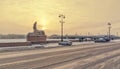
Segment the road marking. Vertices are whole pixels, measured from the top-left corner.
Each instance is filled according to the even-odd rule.
[[[60,55],[48,56],[48,57],[43,57],[43,58],[35,58],[35,59],[23,60],[23,61],[17,61],[17,62],[9,62],[10,63],[0,64],[0,66],[7,66],[7,65],[20,64],[20,63],[25,63],[26,62],[38,61],[38,60],[48,59],[48,58],[57,57],[58,56],[66,55],[66,54],[59,54]],[[103,54],[105,54],[97,55],[97,56],[94,56],[92,58],[88,58],[88,59],[84,60],[84,62],[93,61],[93,60],[90,60],[94,58],[95,59],[98,60],[100,57],[103,58],[103,55],[105,57],[105,56],[110,56],[110,55],[113,55],[116,54],[120,52],[120,50],[115,50],[115,51],[108,52]],[[72,53],[67,53],[67,55],[72,54]],[[74,52],[73,53],[74,53]],[[84,55],[83,56],[84,56]]]
[[[72,47],[69,47],[69,48],[61,48],[61,49],[58,48],[58,49],[55,49],[53,50],[52,48],[51,50],[45,50],[45,51],[42,50],[42,51],[40,50],[41,51],[37,50],[37,51],[31,52],[32,51],[22,52],[22,53],[21,52],[15,53],[16,54],[2,55],[0,58],[0,59],[3,59],[4,58],[22,57],[22,56],[27,56],[27,55],[42,54],[42,53],[55,52],[55,51],[64,51],[64,50],[68,50],[69,49],[69,50],[72,50],[72,49],[78,49],[78,47],[75,47],[75,48]],[[82,46],[79,47],[79,48],[90,48],[91,47],[103,46],[103,45],[111,45],[111,44],[116,44],[116,43],[101,44],[101,45],[99,45],[97,44],[97,45],[90,45],[88,46],[88,45],[86,45],[84,47]],[[38,51],[39,51],[39,52]]]
[[[83,66],[87,64],[88,63],[93,62],[97,60],[103,59],[104,58],[109,57],[115,54],[120,54],[120,50],[114,50],[116,51],[107,52],[106,54],[106,52],[102,54],[96,56],[92,56],[89,58],[81,60],[67,64],[54,68],[52,69],[67,69],[71,67],[72,66],[77,66],[78,63],[78,66]]]

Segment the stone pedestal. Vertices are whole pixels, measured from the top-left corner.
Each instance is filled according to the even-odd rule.
[[[46,43],[46,36],[42,35],[38,35],[40,36],[37,35],[35,36],[27,36],[27,41],[30,41],[32,43]]]

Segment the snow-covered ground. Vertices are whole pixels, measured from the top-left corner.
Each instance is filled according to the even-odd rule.
[[[44,45],[37,44],[30,46],[24,46],[10,47],[0,47],[0,51],[4,51],[5,49],[5,51],[14,50],[21,50],[32,49],[37,48],[41,48],[45,47],[43,48],[53,47],[57,47],[62,46],[57,44],[59,43],[50,43],[48,44],[42,44]],[[92,41],[88,41],[90,42],[73,42],[73,45],[71,46],[77,46],[84,45],[88,45],[88,46],[92,44],[96,44]],[[109,43],[111,43],[120,42],[120,40],[114,40]],[[101,43],[95,43],[99,45],[99,44],[103,44]]]
[[[35,44],[31,46],[22,46],[10,47],[0,47],[0,51],[7,50],[24,50],[25,48],[25,50],[27,49],[40,48],[46,47],[44,48],[53,47],[57,47],[62,46],[57,44],[59,43],[50,43],[48,44],[41,44],[43,45],[39,44]],[[93,42],[73,42],[73,44],[72,46],[80,45],[89,44],[95,43]]]
[[[41,46],[39,45],[28,46],[18,47],[9,47],[10,49],[14,48],[14,49],[16,48],[17,51],[11,52],[6,52],[0,53],[1,57],[0,58],[1,59],[0,66],[2,69],[8,69],[6,68],[13,69],[18,69],[16,68],[23,69],[30,69],[28,68],[35,69],[42,69],[38,67],[43,67],[45,69],[79,69],[120,69],[120,61],[119,63],[120,57],[120,48],[119,44],[120,44],[119,40],[114,40],[116,41],[106,42],[108,43],[103,43],[85,42],[73,42],[73,46],[65,47],[56,47],[58,46],[59,46],[58,43],[42,45]],[[39,49],[35,49],[35,50],[32,48],[36,48],[43,47],[55,47],[57,48],[51,48]],[[17,50],[18,49],[30,49],[32,50],[26,50],[22,51]],[[7,51],[7,48],[4,48],[1,50],[6,49]]]

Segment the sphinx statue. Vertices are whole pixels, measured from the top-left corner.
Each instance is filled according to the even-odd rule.
[[[42,30],[38,30],[37,27],[37,23],[36,21],[33,25],[33,32],[29,32],[27,35],[27,41],[29,41],[33,43],[45,43],[47,38],[47,36],[46,36],[44,31]]]

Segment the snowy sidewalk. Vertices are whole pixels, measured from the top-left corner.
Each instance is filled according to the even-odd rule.
[[[54,47],[58,47],[62,46],[57,44],[59,43],[48,43],[50,44],[45,44],[39,45],[41,44],[37,44],[30,46],[23,46],[9,47],[0,47],[0,52],[11,51],[24,50],[30,50],[28,49],[32,50],[31,49],[44,48],[50,48]],[[84,45],[88,44],[88,45],[93,43],[95,42],[73,42],[73,45],[71,46]]]

